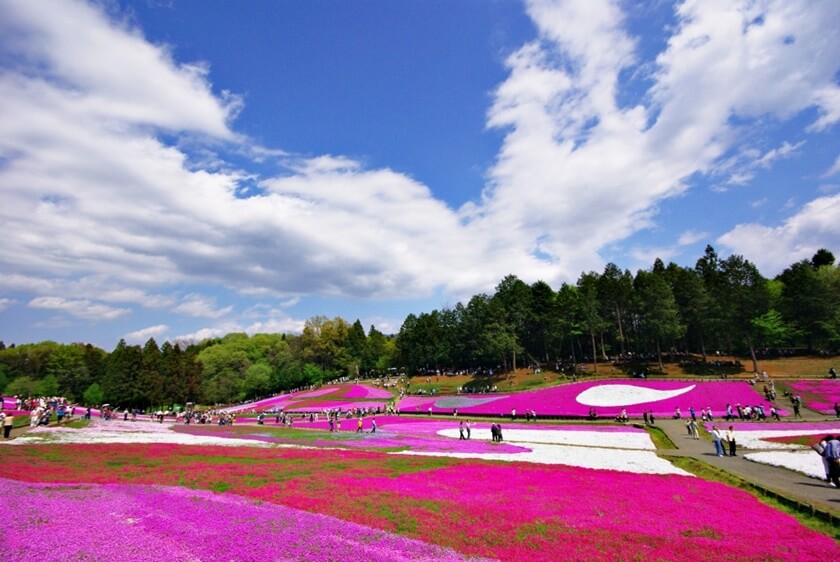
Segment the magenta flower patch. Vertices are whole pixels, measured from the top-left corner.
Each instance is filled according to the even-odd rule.
[[[821,380],[803,380],[788,384],[793,391],[802,395],[804,403],[808,408],[812,409],[824,414],[835,414],[834,404],[840,402],[840,379],[823,379]]]
[[[257,503],[238,496],[172,487],[110,484],[61,485],[29,484],[0,479],[0,513],[4,522],[1,548],[5,560],[130,560],[136,562],[194,562],[263,562],[275,560],[367,560],[389,562],[396,560],[427,560],[458,561],[467,559],[455,551],[332,517],[273,504]]]
[[[479,395],[455,398],[445,397],[411,396],[402,400],[398,406],[403,413],[428,413],[430,407],[433,413],[451,413],[457,407],[459,413],[511,417],[516,413],[521,419],[529,409],[538,415],[553,416],[575,416],[586,417],[593,408],[601,418],[612,418],[618,416],[624,409],[629,416],[640,417],[646,409],[659,417],[672,416],[678,407],[685,415],[692,406],[697,410],[710,407],[715,415],[720,416],[725,413],[727,404],[758,405],[768,405],[765,399],[753,387],[742,381],[708,381],[699,383],[683,381],[644,381],[621,379],[601,381],[588,381],[532,391],[498,396]],[[780,414],[788,414],[783,409]]]

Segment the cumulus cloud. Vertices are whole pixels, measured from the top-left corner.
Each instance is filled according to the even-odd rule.
[[[125,308],[118,308],[95,303],[87,300],[68,300],[61,297],[35,297],[27,304],[30,308],[62,311],[72,316],[83,319],[90,320],[112,320],[128,314],[130,311]]]
[[[148,338],[159,338],[168,332],[169,328],[168,325],[160,324],[158,325],[151,326],[125,334],[123,338],[127,343],[134,344],[144,343],[150,339]]]
[[[16,303],[17,302],[13,299],[7,298],[0,298],[0,312],[4,311],[6,309],[12,305]]]
[[[798,212],[776,227],[771,227],[753,223],[741,224],[718,238],[718,242],[735,253],[747,256],[761,271],[780,272],[792,263],[802,259],[810,259],[819,249],[840,247],[840,227],[837,222],[840,215],[840,194],[818,198],[808,203]]]
[[[826,171],[823,177],[830,177],[840,173],[840,154],[838,156],[828,171]]]
[[[657,59],[648,104],[620,107],[615,94],[623,71],[632,70],[636,64],[633,39],[626,34],[622,15],[613,4],[532,1],[528,9],[540,31],[540,39],[522,48],[509,59],[510,78],[497,90],[488,123],[508,130],[482,210],[482,220],[522,241],[539,240],[541,253],[549,255],[567,274],[593,269],[599,250],[655,223],[658,203],[687,189],[691,175],[715,173],[747,133],[737,123],[767,115],[784,120],[813,105],[830,116],[833,97],[813,94],[831,87],[839,66],[834,54],[840,49],[838,34],[822,32],[827,21],[836,21],[840,14],[837,5],[823,5],[815,12],[811,4],[792,2],[751,3],[690,1],[677,6],[677,26]],[[803,144],[798,142],[763,151],[746,152],[734,162],[730,183],[749,182],[756,168],[766,168],[778,159],[792,156]],[[668,248],[638,249],[634,255],[668,254]]]
[[[178,62],[168,46],[151,44],[138,29],[94,5],[76,0],[0,3],[0,45],[5,55],[0,73],[0,136],[3,242],[0,253],[0,286],[30,295],[29,307],[59,311],[83,319],[112,319],[129,313],[128,305],[165,309],[196,318],[222,319],[236,312],[184,287],[202,285],[284,301],[310,295],[384,299],[429,296],[437,290],[460,297],[491,289],[507,273],[555,284],[604,265],[599,252],[656,223],[660,203],[690,188],[692,176],[727,172],[730,183],[748,182],[755,170],[796,154],[802,141],[767,148],[748,136],[740,121],[765,118],[785,120],[807,109],[817,110],[811,131],[825,131],[839,120],[836,77],[840,39],[831,26],[840,19],[840,3],[687,1],[676,6],[676,22],[655,61],[643,57],[618,3],[533,0],[525,4],[539,35],[506,58],[507,78],[493,92],[486,123],[505,135],[482,195],[455,210],[423,183],[389,168],[369,169],[349,155],[296,156],[274,147],[262,147],[234,130],[241,97],[213,92],[211,67],[203,61]],[[741,225],[719,241],[748,255],[788,261],[823,240],[819,247],[836,240],[837,208],[830,197],[816,199],[782,226]],[[235,330],[293,326],[300,324],[280,314],[207,328],[182,337],[198,339]],[[279,160],[288,168],[275,177],[246,170],[247,161]],[[629,103],[622,96],[628,75],[643,75],[649,85]],[[684,233],[673,246],[659,248],[665,255],[698,240],[698,233]],[[774,236],[773,257],[757,246]],[[757,145],[735,151],[746,138]]]
[[[706,232],[696,231],[690,230],[682,233],[679,237],[677,242],[679,246],[684,246],[691,245],[704,240],[708,239],[708,233]]]
[[[174,311],[178,313],[195,317],[210,318],[219,318],[228,314],[233,310],[232,306],[221,308],[217,308],[215,298],[203,296],[198,294],[192,294],[185,296],[181,304],[175,307]]]

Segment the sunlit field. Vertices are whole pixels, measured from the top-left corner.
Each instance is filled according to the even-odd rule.
[[[0,483],[0,511],[7,522],[0,548],[5,560],[27,560],[45,551],[60,550],[64,560],[108,560],[127,555],[133,560],[387,560],[672,560],[704,557],[712,547],[716,558],[736,560],[826,560],[840,557],[838,543],[738,489],[692,476],[658,456],[646,429],[632,424],[532,421],[447,415],[375,415],[341,417],[342,426],[331,431],[323,414],[283,424],[268,414],[259,425],[253,413],[231,425],[93,419],[80,427],[38,427],[2,446],[3,474]],[[781,424],[768,424],[760,429],[747,422],[738,427],[742,447],[761,449],[760,455],[807,455],[809,435],[824,432],[830,425],[796,426],[799,440]],[[344,387],[284,397],[286,403],[321,400],[333,393],[333,406],[343,400],[369,401],[376,392]],[[599,399],[608,401],[610,388],[627,395],[627,389],[606,383]],[[490,440],[491,423],[502,426],[502,441]],[[755,526],[742,525],[744,512],[763,523]],[[812,461],[804,472],[819,468]]]

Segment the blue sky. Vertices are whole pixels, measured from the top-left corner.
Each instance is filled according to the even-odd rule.
[[[650,267],[656,257],[691,267],[709,243],[722,255],[742,254],[769,277],[824,246],[840,256],[840,2],[755,1],[621,2],[478,1],[154,1],[0,0],[0,340],[8,343],[84,341],[112,350],[118,340],[198,340],[231,332],[298,332],[313,315],[338,316],[394,334],[408,314],[443,308],[493,288],[507,274],[557,287],[611,261],[631,271]]]

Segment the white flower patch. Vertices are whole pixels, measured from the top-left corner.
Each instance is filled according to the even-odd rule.
[[[611,470],[643,474],[673,474],[690,476],[692,475],[676,467],[669,462],[659,457],[653,451],[630,450],[580,446],[554,445],[539,443],[517,442],[518,445],[529,447],[532,451],[513,454],[497,453],[468,453],[403,451],[390,454],[429,456],[440,456],[469,459],[476,459],[560,465],[594,469]]]
[[[40,426],[32,429],[23,435],[7,443],[12,445],[53,444],[104,444],[127,443],[150,444],[164,443],[169,444],[242,446],[261,447],[271,446],[273,444],[252,440],[184,434],[171,431],[172,423],[132,422],[117,420],[106,421],[93,419],[88,427],[80,429],[55,426]]]
[[[782,437],[790,437],[806,435],[823,435],[826,433],[825,429],[814,429],[810,430],[796,429],[790,430],[753,430],[736,432],[736,441],[740,447],[748,449],[800,450],[804,449],[801,445],[781,443],[769,441],[766,439]]]
[[[617,384],[613,385],[602,385],[590,387],[579,394],[576,398],[577,402],[586,406],[607,407],[627,406],[664,400],[682,395],[692,391],[697,385],[690,385],[683,388],[671,390],[661,390],[633,385]]]
[[[535,443],[555,445],[573,445],[582,446],[642,450],[655,450],[655,446],[646,432],[593,431],[577,430],[570,431],[559,429],[509,429],[503,428],[504,441],[510,443]],[[491,440],[491,429],[473,428],[472,433],[473,438],[478,439]],[[437,431],[439,435],[457,439],[460,431],[456,428]]]
[[[806,475],[813,478],[821,479],[825,479],[825,470],[822,457],[810,449],[806,451],[778,451],[750,453],[744,456],[748,460],[759,463],[789,469]]]
[[[504,442],[526,447],[531,451],[515,453],[475,453],[402,451],[394,454],[434,456],[444,456],[457,458],[494,460],[572,466],[586,468],[650,474],[669,474],[690,475],[655,454],[655,446],[646,432],[592,431],[579,430],[571,431],[559,429],[503,429]],[[476,428],[472,430],[472,439],[491,440],[490,429]],[[438,431],[439,435],[455,439],[459,438],[459,429],[452,428]]]

